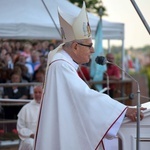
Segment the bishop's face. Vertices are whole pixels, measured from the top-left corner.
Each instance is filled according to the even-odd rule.
[[[74,50],[75,55],[75,61],[79,64],[84,64],[89,62],[90,61],[90,57],[93,52],[94,54],[93,42],[92,44],[92,39],[85,39],[87,40],[82,40],[82,42],[74,42],[74,43],[75,52]]]

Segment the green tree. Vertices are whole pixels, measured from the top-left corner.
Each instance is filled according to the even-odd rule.
[[[150,87],[150,66],[148,63],[148,65],[144,67],[141,71],[141,74],[145,74],[147,76],[148,80],[148,87]],[[150,94],[150,88],[149,89],[149,96]]]
[[[102,12],[101,16],[106,15],[108,15],[106,13],[106,9],[103,5],[102,0],[84,0],[85,2],[86,4],[87,9],[89,12],[96,13],[98,16],[100,12],[99,13],[100,9]],[[70,2],[80,7],[82,7],[83,1],[83,0],[73,0],[69,0]]]

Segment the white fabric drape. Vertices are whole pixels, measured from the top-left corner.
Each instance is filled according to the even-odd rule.
[[[35,145],[34,150],[92,150],[100,148],[99,143],[101,144],[104,137],[110,129],[120,117],[126,109],[126,106],[114,100],[107,95],[98,92],[89,88],[85,82],[79,77],[76,71],[78,66],[65,51],[62,50],[55,54],[51,63],[48,67],[46,78],[44,93],[40,112],[38,128],[37,129],[37,137],[35,140]]]
[[[20,111],[18,114],[17,127],[18,134],[21,140],[21,141],[20,145],[19,150],[32,150],[33,148],[33,146],[34,140],[31,138],[30,137],[31,134],[35,134],[37,125],[38,116],[39,114],[40,104],[39,104],[34,100],[32,100],[32,101],[25,105],[24,106]]]

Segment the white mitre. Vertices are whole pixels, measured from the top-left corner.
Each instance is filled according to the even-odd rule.
[[[50,51],[50,53],[48,55],[48,60],[47,65],[48,67],[52,60],[52,59],[55,54],[56,53],[60,50],[61,50],[63,45],[67,42],[73,41],[74,40],[87,39],[91,37],[91,31],[87,14],[86,9],[85,2],[83,2],[83,6],[78,16],[75,16],[77,17],[68,14],[60,10],[60,8],[58,8],[58,13],[60,24],[61,31],[63,42],[63,43],[58,46],[55,50]]]
[[[83,6],[78,16],[75,17],[70,15],[63,12],[59,9],[58,10],[59,19],[61,28],[62,38],[64,43],[67,42],[75,40],[86,39],[90,38],[91,36],[91,32],[88,18],[86,10],[85,2],[83,2]]]

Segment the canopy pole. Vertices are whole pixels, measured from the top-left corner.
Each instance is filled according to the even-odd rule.
[[[61,37],[62,37],[60,31],[55,22],[52,16],[45,3],[44,0],[42,0],[42,2],[44,5],[44,6],[46,9],[48,13],[54,24],[60,36]]]
[[[134,0],[131,0],[131,2],[135,9],[140,18],[148,32],[150,35],[150,28],[148,24],[143,15],[138,6]]]

